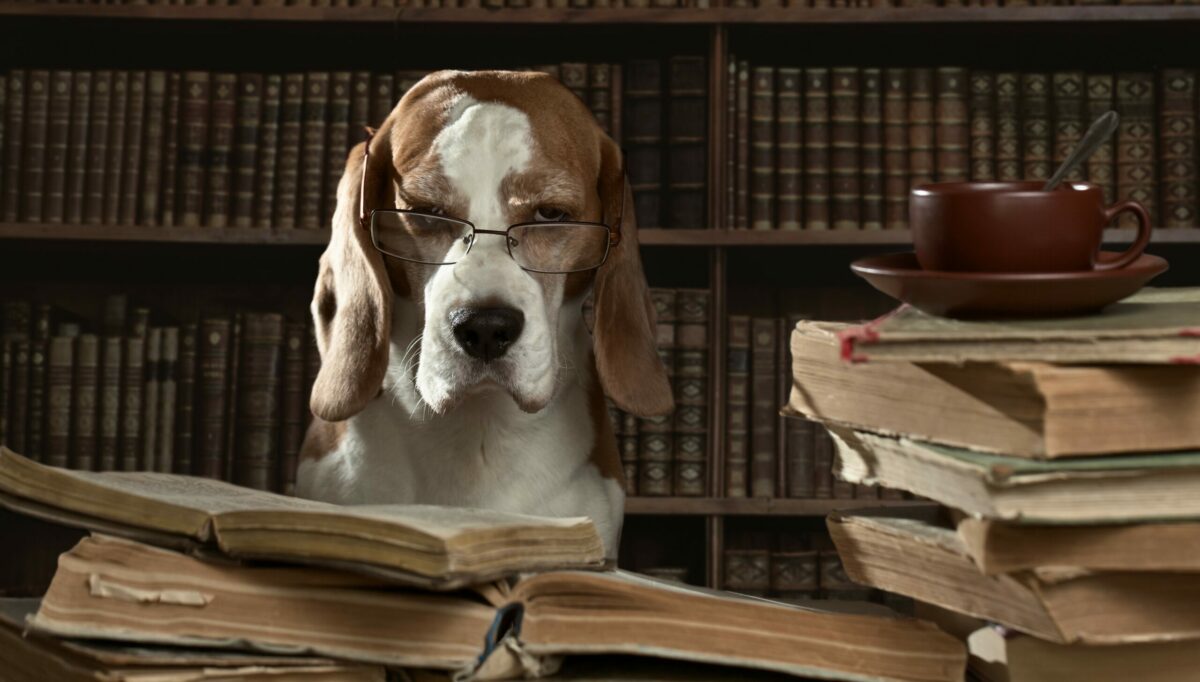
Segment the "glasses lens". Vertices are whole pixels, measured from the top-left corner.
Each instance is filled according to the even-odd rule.
[[[609,231],[604,225],[545,223],[518,225],[509,230],[509,244],[512,255],[519,265],[526,270],[547,273],[568,273],[588,270],[600,266],[605,259],[609,242]]]
[[[469,224],[452,219],[437,216],[399,211],[375,211],[372,215],[372,238],[377,249],[391,256],[412,262],[428,264],[451,264],[466,255],[472,236],[472,229]]]

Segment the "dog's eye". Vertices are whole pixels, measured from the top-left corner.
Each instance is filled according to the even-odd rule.
[[[539,222],[558,222],[571,220],[569,214],[562,210],[551,207],[543,206],[536,209],[534,219]]]

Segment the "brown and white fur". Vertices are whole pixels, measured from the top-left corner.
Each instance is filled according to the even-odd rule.
[[[632,197],[624,177],[619,148],[598,126],[578,97],[544,74],[511,72],[439,72],[426,77],[404,96],[371,141],[364,201],[367,210],[397,208],[436,209],[490,231],[533,220],[538,213],[565,211],[573,220],[612,223],[625,197],[621,240],[598,270],[568,275],[531,274],[520,269],[507,253],[503,237],[480,235],[466,258],[453,265],[417,266],[378,253],[358,220],[364,144],[352,149],[340,185],[331,241],[322,257],[312,305],[322,363],[310,402],[316,418],[304,443],[296,490],[304,497],[345,504],[421,503],[465,506],[551,516],[587,516],[594,520],[610,558],[616,556],[623,514],[622,470],[604,400],[606,392],[620,409],[642,416],[667,414],[673,407],[670,386],[654,345],[652,306],[640,262]],[[488,362],[470,356],[454,342],[450,318],[453,311],[498,306],[521,311],[524,328],[503,356]],[[590,335],[582,319],[581,302],[594,290],[595,329]]]

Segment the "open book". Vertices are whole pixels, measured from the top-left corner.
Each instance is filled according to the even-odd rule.
[[[877,320],[840,332],[843,359],[858,361],[957,362],[1028,361],[1067,363],[1122,363],[1193,364],[1200,359],[1200,288],[1147,288],[1125,300],[1108,307],[1100,314],[1066,318],[988,321],[953,320],[929,315],[906,305]]]
[[[113,643],[63,640],[34,633],[25,634],[26,619],[37,611],[39,599],[0,599],[0,678],[7,682],[49,682],[93,680],[112,682],[385,682],[385,668],[376,665],[350,664],[314,657],[300,657],[222,650],[162,647],[143,647]]]
[[[604,547],[589,518],[545,518],[492,511],[418,505],[338,506],[248,489],[215,480],[179,475],[138,472],[82,472],[43,466],[0,446],[0,506],[48,520],[180,549],[213,544],[230,556],[289,560],[379,573],[397,581],[430,589],[450,589],[522,572],[566,568],[598,568],[604,565]]]
[[[278,652],[308,653],[361,662],[456,671],[460,679],[498,679],[552,673],[565,654],[630,654],[779,671],[796,675],[855,680],[961,681],[967,657],[962,643],[927,623],[910,618],[852,615],[805,609],[667,584],[624,573],[568,571],[545,573],[454,592],[429,592],[398,587],[373,577],[308,567],[249,566],[209,561],[127,540],[98,535],[86,538],[60,558],[59,569],[30,626],[35,630],[60,636],[193,646],[241,646]]]

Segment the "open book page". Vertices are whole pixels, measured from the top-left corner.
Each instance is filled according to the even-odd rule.
[[[518,583],[516,593],[525,606],[520,638],[529,652],[537,655],[606,654],[629,653],[785,672],[800,675],[858,680],[961,680],[966,658],[963,645],[931,624],[909,618],[855,615],[825,612],[698,590],[621,573],[556,572],[527,578]]]
[[[0,448],[0,492],[30,499],[52,506],[121,523],[191,536],[202,540],[208,537],[208,520],[212,515],[228,511],[248,509],[304,509],[327,508],[331,505],[244,488],[220,481],[188,476],[147,472],[91,472],[68,470],[41,465],[4,448]]]

